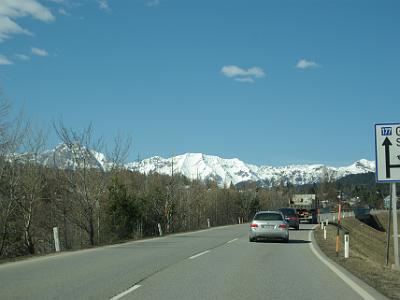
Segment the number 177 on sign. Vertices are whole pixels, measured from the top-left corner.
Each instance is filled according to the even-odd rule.
[[[382,127],[381,130],[381,135],[384,136],[391,136],[392,134],[392,127]]]

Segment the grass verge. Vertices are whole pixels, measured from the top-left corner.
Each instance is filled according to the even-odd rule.
[[[393,259],[393,248],[390,249],[390,257],[389,266],[385,266],[386,248],[386,233],[378,231],[354,218],[342,219],[342,225],[348,229],[350,234],[350,257],[347,259],[344,258],[343,232],[340,233],[340,248],[339,255],[337,256],[335,246],[337,227],[332,225],[328,225],[327,230],[327,239],[324,241],[323,231],[318,227],[315,231],[315,238],[321,250],[331,259],[342,266],[350,272],[380,292],[391,299],[400,299],[400,272],[392,269]],[[385,215],[377,217],[385,221]],[[393,239],[389,242],[393,245]]]

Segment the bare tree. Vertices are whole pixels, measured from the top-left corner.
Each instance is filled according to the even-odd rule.
[[[35,235],[33,232],[33,226],[37,213],[38,202],[42,200],[42,196],[45,184],[42,165],[38,163],[40,155],[44,150],[46,145],[46,135],[43,130],[36,130],[30,126],[26,128],[26,133],[25,140],[23,144],[25,154],[22,162],[18,166],[20,173],[20,187],[19,191],[20,197],[18,197],[17,201],[23,221],[24,241],[26,248],[30,254],[35,254]]]
[[[74,223],[87,233],[89,238],[89,242],[92,246],[96,244],[95,237],[97,230],[97,243],[100,243],[100,224],[101,202],[106,192],[106,180],[107,176],[105,166],[99,165],[96,157],[103,146],[102,140],[100,139],[93,141],[93,129],[91,124],[81,132],[70,129],[60,122],[59,124],[54,126],[57,134],[63,142],[63,146],[68,150],[71,155],[69,165],[63,166],[56,165],[57,168],[63,169],[64,178],[68,184],[69,193],[73,196],[72,201],[74,201],[79,212],[70,218]]]
[[[21,113],[12,123],[12,125],[2,122],[1,131],[1,147],[0,170],[0,179],[1,183],[0,188],[0,227],[1,231],[0,242],[0,256],[4,254],[8,245],[11,244],[9,233],[12,222],[16,222],[15,214],[18,206],[18,202],[21,196],[19,192],[20,182],[20,173],[17,167],[21,162],[21,155],[19,154],[24,141],[29,123],[25,121],[23,116]],[[4,117],[4,115],[8,109],[7,104],[0,104],[0,110]]]
[[[111,170],[123,168],[124,164],[125,163],[130,151],[132,144],[132,137],[128,135],[126,136],[119,134],[114,139],[113,147],[111,151],[107,151],[107,157],[110,162],[111,166],[110,167]]]

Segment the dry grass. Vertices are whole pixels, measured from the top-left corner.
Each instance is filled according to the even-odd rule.
[[[333,260],[341,265],[349,271],[391,299],[400,299],[400,272],[385,266],[386,248],[386,233],[377,231],[354,218],[343,219],[342,224],[350,231],[350,258],[345,260],[343,250],[343,233],[340,233],[341,249],[337,258],[335,250],[336,227],[332,225],[327,226],[327,240],[323,240],[323,232],[319,226],[315,232],[316,239],[322,251]],[[390,265],[393,264],[393,249],[391,246],[390,255]],[[382,215],[378,217],[382,223],[388,215]],[[391,245],[393,243],[391,238]]]

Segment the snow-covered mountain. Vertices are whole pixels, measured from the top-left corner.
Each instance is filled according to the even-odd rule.
[[[219,186],[249,182],[257,182],[266,186],[273,186],[282,182],[300,185],[320,182],[323,180],[336,180],[352,174],[363,174],[375,171],[375,163],[364,159],[360,160],[349,166],[341,167],[332,167],[320,164],[306,165],[292,165],[279,167],[267,166],[258,166],[246,163],[236,158],[230,159],[226,159],[215,156],[198,153],[188,153],[176,156],[169,158],[164,158],[157,156],[140,161],[126,164],[125,168],[131,171],[136,171],[147,174],[153,172],[170,175],[172,172],[181,174],[191,179],[208,180],[212,180],[217,182]],[[51,167],[56,167],[65,169],[69,168],[73,169],[78,168],[77,162],[82,162],[82,159],[74,159],[74,157],[85,157],[85,164],[91,168],[98,168],[104,170],[108,170],[112,167],[112,163],[108,160],[104,154],[75,145],[69,147],[64,144],[60,144],[55,149],[43,152],[35,158],[38,163]],[[23,157],[33,159],[31,155],[23,153]]]
[[[30,153],[25,153],[20,155],[21,160],[34,160],[38,163],[50,167],[55,167],[63,169],[75,169],[81,167],[85,164],[89,168],[96,168],[104,170],[108,170],[111,166],[111,164],[106,158],[104,154],[91,150],[77,144],[68,146],[65,144],[59,144],[55,149],[49,150],[39,154],[35,156]]]
[[[153,157],[137,162],[127,164],[126,168],[132,171],[137,171],[143,173],[156,172],[162,174],[166,174],[179,173],[191,179],[210,180],[216,181],[220,186],[231,183],[236,184],[250,181],[259,182],[264,185],[271,186],[283,182],[287,182],[298,185],[320,182],[322,180],[336,180],[351,174],[361,174],[375,171],[375,163],[364,159],[360,160],[349,166],[336,168],[320,164],[310,165],[293,165],[280,167],[264,166],[258,166],[245,163],[238,159],[224,159],[216,156],[206,155],[199,153],[188,153],[165,159],[157,156]]]

